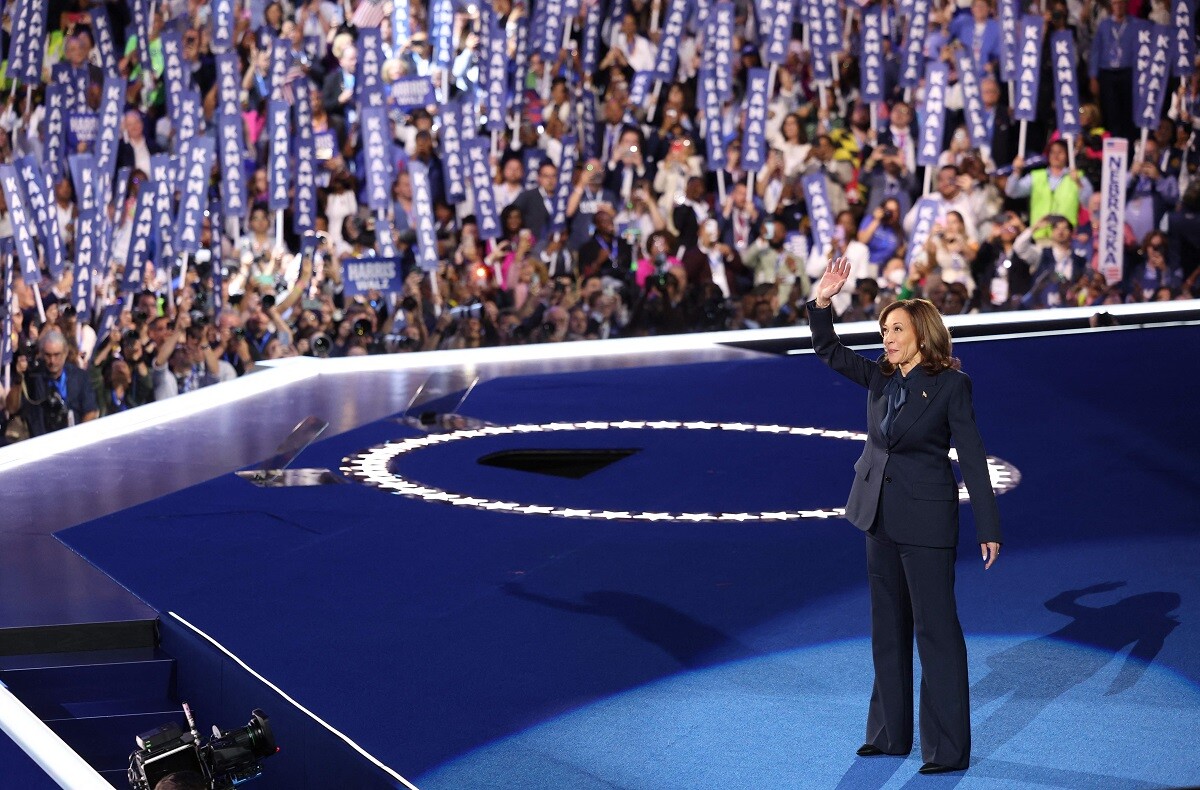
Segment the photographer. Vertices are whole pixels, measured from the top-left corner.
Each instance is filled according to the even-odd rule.
[[[748,250],[743,260],[746,267],[754,272],[754,286],[766,285],[778,287],[777,294],[781,300],[787,301],[793,289],[798,289],[806,302],[809,291],[809,282],[802,264],[793,254],[785,251],[785,230],[781,221],[777,217],[771,216],[764,220],[760,237]]]
[[[147,359],[137,331],[132,329],[123,331],[115,326],[109,336],[100,342],[94,354],[89,371],[89,378],[102,416],[136,407],[154,399],[154,388]]]
[[[154,383],[155,399],[159,400],[192,391],[219,381],[220,368],[217,354],[208,342],[204,326],[193,326],[190,313],[181,311],[176,320],[176,330],[167,336],[157,350],[152,367],[152,378]]]
[[[27,425],[29,436],[37,436],[96,418],[100,412],[86,373],[74,364],[67,361],[68,349],[66,339],[58,329],[49,329],[39,338],[37,356],[32,359],[29,353],[19,354],[14,362],[13,386],[7,395],[5,405],[8,412],[22,418]]]

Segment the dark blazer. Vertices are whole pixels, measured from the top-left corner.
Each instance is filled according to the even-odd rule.
[[[907,402],[897,416],[890,438],[884,436],[880,427],[887,410],[886,384],[888,380],[877,363],[845,347],[834,332],[832,308],[819,309],[814,301],[807,304],[814,350],[827,365],[869,391],[867,409],[868,435],[863,453],[854,466],[855,475],[845,517],[863,532],[871,529],[881,506],[888,536],[898,543],[932,547],[956,547],[959,529],[958,488],[948,455],[952,436],[975,516],[977,539],[980,543],[1002,541],[998,510],[987,467],[986,453],[974,419],[969,376],[951,369],[932,376],[918,366],[910,374]]]
[[[535,239],[540,240],[544,239],[546,230],[552,219],[543,199],[540,189],[535,187],[521,192],[511,205],[519,208],[525,226],[534,234]],[[554,196],[550,195],[552,201]]]

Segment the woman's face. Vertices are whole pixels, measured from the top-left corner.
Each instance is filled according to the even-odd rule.
[[[788,141],[795,141],[799,136],[800,128],[798,120],[793,116],[788,115],[783,121],[782,128],[784,139]]]
[[[946,222],[947,230],[952,233],[961,235],[965,230],[964,224],[961,218],[955,213],[948,213],[946,216]]]
[[[897,308],[888,313],[885,323],[881,323],[881,334],[888,361],[898,367],[906,364],[917,358],[919,350],[917,339],[910,314],[903,308]]]

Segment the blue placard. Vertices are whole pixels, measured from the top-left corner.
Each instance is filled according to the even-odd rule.
[[[367,295],[369,291],[377,291],[383,293],[396,293],[403,290],[404,281],[402,259],[394,257],[346,259],[342,262],[343,273],[344,295],[350,297]]]
[[[415,159],[408,164],[413,191],[413,214],[416,221],[417,249],[417,264],[424,271],[436,271],[439,260],[430,186],[427,167]]]
[[[550,225],[551,230],[564,230],[567,222],[566,211],[567,203],[574,184],[574,173],[577,156],[577,139],[572,136],[564,136],[562,140],[562,150],[557,185],[554,198],[554,213]]]
[[[489,161],[489,141],[483,137],[465,143],[464,147],[467,160],[467,168],[470,178],[473,192],[478,232],[480,239],[495,239],[502,236],[492,179],[492,171]]]
[[[284,210],[288,204],[288,190],[290,178],[290,105],[283,100],[270,100],[268,107],[269,159],[268,157],[269,181],[268,206],[272,211]]]
[[[701,68],[698,77],[699,103],[703,112],[704,136],[709,171],[718,171],[723,169],[727,162],[723,125],[723,104],[719,86],[719,78],[713,69]]]
[[[766,163],[767,146],[765,136],[769,100],[768,91],[768,70],[764,68],[747,69],[747,90],[745,110],[745,124],[741,160],[743,168],[748,172],[754,173],[761,169]]]
[[[1079,115],[1080,103],[1076,74],[1077,60],[1073,33],[1067,29],[1052,33],[1050,40],[1051,69],[1054,81],[1057,127],[1062,134],[1077,135],[1083,133]]]
[[[829,249],[832,242],[835,219],[829,203],[825,172],[815,172],[803,177],[802,182],[815,244],[822,250]]]
[[[399,78],[391,84],[391,102],[402,111],[407,111],[417,108],[437,104],[432,83],[429,77],[413,76]]]
[[[142,288],[147,265],[152,261],[155,236],[154,208],[156,188],[153,182],[146,181],[141,184],[133,217],[131,235],[126,257],[124,275],[121,287],[122,293],[135,293]]]
[[[1172,75],[1177,76],[1189,76],[1195,71],[1196,44],[1195,37],[1195,0],[1172,0],[1172,19],[1174,27],[1172,39]]]
[[[884,79],[883,65],[884,61],[882,24],[883,19],[879,7],[873,6],[864,10],[861,15],[862,27],[860,75],[860,97],[864,102],[875,103],[883,101],[884,97],[883,83]]]
[[[964,112],[968,133],[973,146],[978,147],[990,146],[991,142],[988,136],[981,94],[979,77],[974,68],[973,60],[969,52],[959,48],[956,52],[956,65],[960,80],[960,86],[963,98]]]
[[[1042,17],[1030,14],[1020,18],[1018,25],[1018,55],[1016,75],[1015,103],[1013,109],[1013,116],[1016,120],[1032,122],[1037,120],[1037,108],[1040,77],[1040,62],[1042,38],[1044,21]]]
[[[936,165],[942,151],[945,129],[946,93],[949,81],[949,66],[941,62],[928,64],[926,74],[926,91],[924,109],[920,126],[919,146],[916,152],[916,164],[927,167]]]
[[[447,203],[457,204],[466,199],[465,162],[463,149],[462,130],[463,116],[471,111],[458,99],[445,102],[440,109],[441,156],[443,167],[445,195]]]
[[[912,261],[916,251],[924,249],[927,240],[939,213],[939,204],[937,200],[931,197],[923,197],[915,203],[913,228],[906,256],[906,264],[911,271]]]
[[[1174,36],[1173,29],[1167,26],[1142,24],[1136,31],[1137,43],[1135,62],[1134,119],[1137,128],[1154,130],[1158,127],[1170,72],[1170,57],[1172,40]]]
[[[294,140],[295,178],[293,205],[293,228],[298,234],[314,229],[317,215],[317,177],[318,169],[311,97],[311,93],[307,90],[296,91],[295,115],[296,131]]]
[[[215,140],[210,137],[198,137],[190,142],[187,158],[182,163],[184,189],[180,201],[175,229],[174,245],[176,253],[193,253],[200,248],[200,238],[204,213],[208,206],[208,182],[214,154]]]
[[[20,263],[20,278],[28,285],[35,285],[41,281],[38,256],[34,241],[24,188],[14,166],[10,164],[0,164],[0,182],[8,208],[13,232],[13,240]]]
[[[365,201],[367,206],[374,210],[386,209],[390,201],[390,191],[393,172],[390,155],[390,124],[385,107],[369,107],[362,112],[362,134],[363,154],[366,170],[366,190]]]

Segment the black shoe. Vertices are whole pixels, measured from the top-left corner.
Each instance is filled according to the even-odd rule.
[[[919,773],[927,775],[959,771],[965,770],[965,768],[958,768],[939,764],[932,762],[927,762],[919,769]]]
[[[857,749],[856,753],[858,756],[867,757],[883,755],[886,752],[871,744],[864,744]]]

